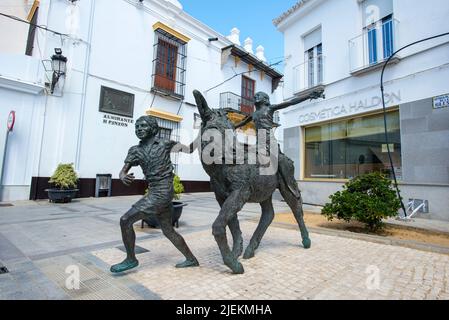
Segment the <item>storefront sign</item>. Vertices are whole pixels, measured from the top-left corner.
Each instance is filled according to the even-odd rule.
[[[377,108],[382,106],[382,98],[378,96],[374,96],[374,97],[352,102],[348,104],[337,105],[337,106],[326,108],[319,111],[300,115],[299,120],[301,124],[305,123],[323,121],[345,116],[350,115],[356,114],[373,109]],[[395,105],[401,102],[401,95],[399,90],[397,93],[385,94],[385,102],[387,106]]]
[[[444,95],[433,98],[433,108],[436,109],[440,109],[444,108],[449,107],[449,93],[448,95]]]

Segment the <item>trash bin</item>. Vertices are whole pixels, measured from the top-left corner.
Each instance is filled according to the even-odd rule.
[[[96,178],[95,197],[97,198],[102,196],[111,197],[112,174],[98,174],[97,173]]]

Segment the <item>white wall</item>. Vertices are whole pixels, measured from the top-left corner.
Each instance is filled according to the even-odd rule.
[[[14,54],[25,54],[27,37],[29,28],[26,24],[1,16],[0,17],[0,52]],[[23,19],[27,18],[31,8],[33,1],[11,0],[2,0],[0,3],[0,12]]]
[[[39,161],[41,134],[41,130],[44,116],[45,96],[40,93],[43,89],[42,79],[37,77],[40,66],[39,60],[24,55],[6,54],[0,54],[0,152],[3,152],[6,135],[6,123],[10,111],[16,111],[16,120],[14,129],[9,135],[9,139],[5,157],[3,183],[4,187],[1,196],[2,200],[22,200],[28,198],[31,178],[37,170]]]
[[[324,72],[324,83],[328,85],[325,95],[329,98],[337,97],[342,92],[356,91],[378,82],[379,73],[374,72],[362,77],[350,78],[349,53],[349,40],[362,34],[362,15],[361,8],[356,0],[345,1],[335,0],[315,1],[318,5],[312,10],[305,10],[303,14],[301,9],[280,25],[279,30],[284,33],[285,55],[291,57],[287,62],[285,69],[285,91],[283,95],[287,98],[293,96],[293,68],[304,62],[304,52],[302,36],[321,25],[322,30],[323,52],[325,61]],[[448,31],[445,20],[449,13],[449,3],[443,0],[415,1],[411,6],[409,0],[393,0],[394,8],[394,18],[399,21],[398,37],[399,47],[424,38]],[[419,61],[402,62],[386,74],[386,80],[397,78],[410,74],[410,67],[418,65],[421,70],[445,63],[447,56],[444,52],[440,52],[437,59],[428,59],[426,54],[422,55]],[[441,39],[408,49],[399,55],[404,59],[427,48],[434,47],[436,43],[447,43],[449,38]],[[344,12],[344,16],[336,13]],[[345,79],[345,83],[337,83]]]
[[[5,198],[12,200],[28,198],[32,176],[50,177],[59,163],[75,163],[80,178],[94,178],[97,173],[110,173],[117,178],[129,148],[139,142],[134,133],[134,125],[120,127],[103,124],[104,113],[99,113],[100,89],[102,85],[135,94],[134,121],[152,108],[181,115],[181,143],[189,144],[199,132],[193,129],[194,115],[197,111],[192,93],[195,88],[203,92],[211,107],[218,107],[220,93],[229,91],[241,95],[241,75],[212,91],[205,91],[235,75],[248,70],[248,66],[241,62],[236,68],[232,56],[225,65],[221,66],[221,49],[232,43],[211,29],[161,0],[145,1],[143,8],[134,1],[110,0],[78,1],[75,8],[69,2],[61,0],[41,0],[38,23],[58,32],[70,34],[68,38],[41,31],[36,32],[34,58],[26,57],[21,53],[9,54],[7,63],[0,64],[0,74],[22,81],[30,82],[36,87],[43,87],[52,75],[44,71],[41,60],[48,60],[54,53],[54,48],[62,48],[64,56],[68,57],[67,72],[62,87],[57,89],[54,95],[38,96],[0,89],[0,101],[1,107],[0,122],[5,123],[12,102],[18,118],[16,129],[11,137],[7,157]],[[187,43],[187,66],[185,100],[180,109],[180,102],[151,94],[154,35],[153,24],[160,21],[192,39]],[[199,157],[197,153],[191,155],[179,155],[179,174],[183,180],[202,181],[210,180],[200,165]],[[256,90],[270,93],[274,104],[277,96],[271,94],[271,78],[266,76],[261,80],[259,71],[246,75],[256,80]],[[220,37],[219,42],[208,42],[208,37]],[[137,178],[144,178],[139,168],[135,171]],[[76,22],[71,26],[66,24],[68,18]]]

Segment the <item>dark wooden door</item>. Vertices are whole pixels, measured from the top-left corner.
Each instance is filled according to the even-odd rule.
[[[177,60],[178,48],[174,45],[160,39],[159,39],[157,51],[156,73],[155,76],[155,87],[166,90],[171,92],[175,92],[176,86],[176,78]]]
[[[241,111],[246,113],[251,115],[254,111],[254,105],[255,85],[255,81],[247,77],[243,76],[242,79],[242,96],[241,107]]]

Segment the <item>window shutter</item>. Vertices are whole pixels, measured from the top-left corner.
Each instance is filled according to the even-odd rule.
[[[322,43],[322,33],[321,28],[319,28],[304,36],[304,51],[306,51]]]
[[[381,20],[386,17],[393,13],[393,4],[392,0],[363,0],[361,4],[362,4],[363,19],[364,27],[369,26],[369,25]]]

